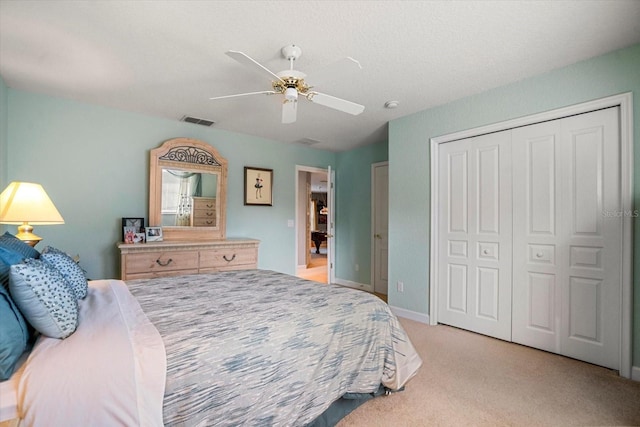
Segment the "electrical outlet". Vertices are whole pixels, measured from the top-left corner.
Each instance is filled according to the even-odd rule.
[[[355,271],[358,272],[359,270],[359,264],[355,264]]]
[[[294,221],[293,219],[289,219],[287,222],[287,226],[290,228],[293,228],[294,226]]]
[[[397,290],[400,294],[401,293],[404,291],[404,283],[400,281],[398,281],[397,284]]]

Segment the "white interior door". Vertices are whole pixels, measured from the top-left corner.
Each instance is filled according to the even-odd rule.
[[[388,162],[381,162],[372,165],[372,207],[373,213],[372,218],[373,240],[373,259],[372,266],[374,291],[381,294],[387,295],[388,291],[388,182],[389,178],[388,169]]]
[[[520,165],[514,168],[514,187],[522,190],[514,192],[514,290],[513,341],[615,369],[619,368],[621,290],[622,228],[620,189],[620,156],[618,108],[611,108],[513,130],[514,160]]]
[[[438,321],[443,323],[506,340],[511,339],[511,268],[512,264],[511,203],[511,174],[510,131],[505,131],[441,145],[439,152],[439,204],[438,208],[439,222],[438,256],[440,260],[438,283]]]

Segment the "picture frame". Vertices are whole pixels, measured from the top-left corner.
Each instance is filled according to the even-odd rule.
[[[123,242],[127,244],[131,244],[135,243],[136,227],[130,226],[127,226],[123,227]]]
[[[122,237],[122,241],[126,243],[125,235],[125,231],[131,231],[129,230],[125,230],[125,227],[134,227],[134,233],[144,233],[144,226],[145,222],[144,218],[122,217],[122,226],[123,232]]]
[[[146,242],[162,241],[163,240],[163,236],[162,227],[147,227],[146,226],[145,231]]]
[[[273,206],[272,202],[273,190],[273,169],[244,166],[244,205],[249,206]]]

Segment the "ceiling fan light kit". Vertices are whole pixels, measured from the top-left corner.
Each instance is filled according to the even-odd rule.
[[[294,63],[302,54],[301,48],[296,45],[286,45],[281,50],[282,56],[290,62],[290,69],[275,73],[244,53],[237,51],[227,51],[227,55],[247,67],[270,79],[273,90],[243,93],[239,94],[214,97],[209,99],[214,100],[260,94],[274,95],[279,94],[283,95],[282,109],[282,124],[295,123],[297,114],[297,102],[300,95],[311,102],[353,115],[357,115],[363,112],[365,107],[359,104],[312,90],[313,86],[308,85],[305,81],[306,74],[294,69]],[[348,57],[327,67],[319,73],[319,82],[346,77],[361,69],[360,63],[352,58]]]

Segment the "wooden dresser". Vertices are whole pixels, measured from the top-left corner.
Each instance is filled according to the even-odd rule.
[[[259,241],[252,239],[227,239],[217,241],[197,242],[175,241],[152,242],[137,244],[130,244],[118,243],[121,257],[121,280],[127,280],[213,272],[229,270],[252,269],[257,268],[258,252]]]
[[[191,226],[198,227],[210,227],[216,225],[216,198],[206,197],[192,197]]]

